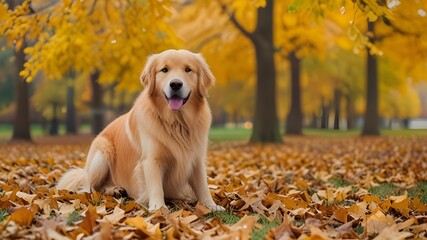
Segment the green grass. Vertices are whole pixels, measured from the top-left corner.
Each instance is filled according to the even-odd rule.
[[[0,139],[7,139],[11,138],[13,131],[13,126],[9,124],[0,124]],[[30,129],[32,137],[36,137],[47,136],[48,134],[48,127],[47,129],[46,127],[45,132],[40,124],[32,124]],[[79,132],[82,133],[90,133],[90,125],[86,124],[85,124],[81,126],[80,127]],[[59,127],[59,135],[61,135],[65,134],[66,130],[65,126],[66,125],[62,124]]]
[[[422,203],[427,204],[427,180],[419,183],[415,186],[411,188],[400,188],[395,185],[391,183],[380,183],[378,186],[369,188],[368,191],[372,194],[377,196],[384,200],[391,196],[395,196],[402,195],[406,191],[408,192],[408,196],[412,199],[419,198]],[[351,186],[353,187],[353,192],[357,191],[357,189],[352,182],[347,181],[339,177],[334,177],[329,180],[333,187],[337,188]]]
[[[324,129],[320,129],[304,128],[303,131],[304,135],[310,136],[333,137],[343,137],[360,136],[361,133],[361,129],[343,130]],[[427,129],[403,129],[395,130],[385,129],[381,129],[381,135],[384,136],[427,136]]]
[[[250,137],[251,133],[251,129],[239,128],[229,128],[215,127],[210,129],[209,136],[209,140],[216,142],[221,141],[248,141]]]
[[[330,179],[330,181],[335,188],[338,188],[350,186],[354,185],[354,183],[347,181],[345,179],[338,177],[334,177]]]
[[[209,139],[214,142],[229,141],[248,141],[251,135],[252,129],[238,128],[212,127],[209,133]],[[319,129],[305,128],[304,127],[303,132],[305,136],[330,137],[343,137],[360,136],[360,129],[350,130],[349,131],[345,130]],[[381,130],[382,136],[427,136],[427,129],[417,130],[404,129],[400,130]],[[8,124],[0,124],[0,139],[9,139],[12,135],[12,125]],[[47,132],[43,130],[40,124],[31,124],[31,133],[33,137],[38,137],[47,135]],[[90,133],[90,125],[85,124],[80,127],[80,132],[85,133]],[[59,134],[65,134],[65,126],[61,123],[59,130]]]
[[[0,209],[0,222],[4,221],[7,217],[8,215],[9,217],[9,211],[8,213],[7,209]]]
[[[74,211],[68,216],[67,221],[67,225],[71,226],[72,225],[76,222],[77,222],[83,219],[83,216],[79,215],[80,214],[76,211]]]
[[[221,222],[227,224],[232,225],[236,223],[240,220],[240,217],[235,214],[231,213],[233,212],[223,211],[215,211],[213,212],[212,212],[206,216],[206,219],[209,219],[217,217],[221,219]]]
[[[260,223],[262,227],[261,229],[255,229],[252,233],[251,239],[264,239],[266,234],[272,229],[278,227],[280,224],[280,222],[276,221],[271,221],[271,222],[264,217],[265,216],[260,216],[260,218],[258,221],[259,225]]]
[[[418,184],[414,187],[408,190],[408,193],[409,197],[414,198],[418,197],[422,203],[427,204],[427,181],[425,181]]]
[[[268,221],[264,216],[259,216],[259,218],[258,223],[262,225],[260,229],[254,229],[252,233],[251,239],[264,239],[265,236],[271,229],[276,227],[280,225],[280,222],[276,221],[272,221],[272,222]],[[230,225],[236,224],[241,218],[235,214],[231,212],[225,211],[215,211],[217,212],[213,212],[206,216],[206,219],[210,219],[216,217],[220,219],[222,223]]]
[[[396,186],[390,183],[380,183],[379,186],[373,187],[368,190],[371,194],[379,196],[382,199],[386,199],[390,196],[395,196],[399,194],[400,192],[399,188]]]

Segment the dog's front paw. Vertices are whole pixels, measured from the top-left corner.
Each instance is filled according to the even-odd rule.
[[[116,187],[112,189],[112,193],[113,197],[118,199],[121,198],[128,197],[127,191],[124,188],[120,187]]]
[[[162,208],[166,209],[167,211],[168,209],[168,207],[163,203],[164,204],[160,203],[156,203],[158,204],[153,203],[152,205],[150,202],[148,210],[151,212],[154,212]]]
[[[203,205],[212,211],[223,211],[227,210],[223,207],[214,203],[214,202],[210,203],[202,203],[202,205]]]

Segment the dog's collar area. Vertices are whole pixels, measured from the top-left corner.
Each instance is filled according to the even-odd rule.
[[[175,111],[181,110],[180,109],[189,99],[191,94],[191,90],[187,97],[183,98],[176,94],[170,97],[166,97],[168,96],[163,92],[166,99],[170,108]]]

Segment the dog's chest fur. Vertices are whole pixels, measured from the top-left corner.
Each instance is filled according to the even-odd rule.
[[[163,171],[163,185],[165,197],[175,197],[189,192],[182,188],[188,187],[188,181],[194,170],[195,165],[197,161],[205,161],[208,134],[211,118],[210,111],[207,104],[203,104],[198,112],[187,111],[173,112],[169,110],[165,112],[161,112],[157,109],[153,109],[149,107],[141,109],[137,115],[142,115],[137,118],[143,121],[139,125],[139,136],[150,136],[149,138],[141,139],[142,161],[155,159]],[[144,122],[144,119],[155,119],[155,121]],[[149,118],[141,117],[149,113]]]

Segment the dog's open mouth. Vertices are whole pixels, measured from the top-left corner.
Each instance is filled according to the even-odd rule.
[[[181,97],[177,95],[173,95],[173,96],[169,98],[168,98],[165,93],[165,97],[168,102],[169,107],[173,110],[176,111],[180,110],[182,107],[188,100],[191,94],[191,91],[186,98],[181,98]]]

